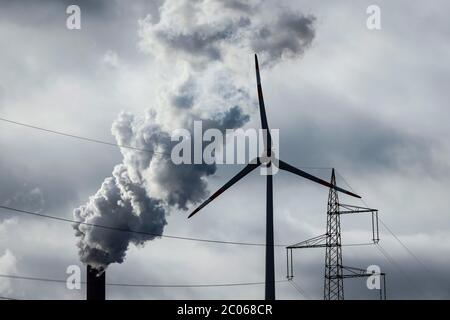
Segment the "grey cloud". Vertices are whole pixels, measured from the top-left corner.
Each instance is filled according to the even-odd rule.
[[[243,113],[242,109],[238,106],[234,106],[227,111],[223,113],[216,117],[219,126],[226,129],[233,129],[241,127],[246,123],[248,122],[250,118],[249,115]]]
[[[0,86],[0,107],[1,109],[5,93],[5,90],[3,86]]]
[[[177,91],[172,93],[171,101],[174,106],[178,108],[185,109],[189,109],[193,107],[194,103],[195,95],[196,97],[195,90],[196,86],[195,81],[191,78],[190,78],[180,85]]]
[[[293,159],[292,149],[287,146],[294,145],[301,151],[300,158],[296,161],[306,166],[331,166],[349,169],[359,172],[363,172],[370,168],[374,170],[406,172],[412,168],[417,172],[421,172],[430,176],[437,178],[445,172],[450,172],[450,168],[442,163],[437,163],[433,157],[433,149],[440,149],[439,142],[420,136],[405,132],[399,128],[387,124],[376,119],[360,113],[355,112],[350,116],[333,115],[334,121],[323,121],[323,118],[308,115],[304,115],[298,122],[293,133],[280,130],[280,152]],[[332,110],[323,110],[324,114]],[[287,139],[282,138],[287,135]]]
[[[301,14],[288,13],[284,12],[279,16],[274,24],[262,27],[258,29],[257,34],[251,41],[251,46],[254,51],[265,55],[266,61],[268,64],[272,64],[284,56],[297,56],[302,54],[311,44],[315,36],[315,16],[305,16]]]
[[[4,147],[4,152],[8,152],[10,159],[4,159],[0,164],[0,204],[11,207],[26,210],[37,212],[44,211],[53,211],[65,206],[76,201],[77,197],[77,193],[70,183],[63,177],[56,175],[51,175],[46,172],[37,171],[33,172],[28,166],[21,163],[21,159],[16,159],[13,152]],[[0,221],[15,214],[2,209],[0,216]]]
[[[272,65],[283,57],[295,57],[301,55],[310,45],[315,35],[315,16],[305,16],[301,13],[289,12],[285,8],[276,5],[271,7],[273,11],[271,16],[267,16],[260,8],[266,3],[246,3],[239,1],[216,1],[209,2],[199,2],[191,3],[183,1],[176,4],[167,2],[161,7],[161,18],[157,23],[150,19],[143,20],[141,24],[141,48],[157,56],[163,57],[176,53],[197,67],[203,67],[205,63],[219,60],[223,61],[230,48],[238,48],[245,52],[249,50],[262,54],[262,61]],[[199,22],[203,19],[191,19],[193,7],[199,12],[205,11],[204,15],[214,15],[217,17],[207,23]],[[225,9],[232,9],[227,13]]]
[[[190,108],[193,106],[194,98],[192,95],[176,95],[178,96],[174,96],[172,100],[173,105],[174,105],[179,108]]]
[[[20,191],[15,194],[10,198],[7,198],[3,203],[3,205],[8,206],[15,208],[21,208],[25,210],[31,210],[37,212],[41,211],[44,207],[45,203],[43,193],[40,189],[36,187],[32,188],[24,184],[24,191]]]
[[[0,166],[0,170],[2,173],[1,179],[2,183],[0,186],[0,196],[1,200],[0,203],[5,206],[9,206],[28,210],[39,211],[43,209],[45,204],[44,197],[42,190],[35,185],[33,181],[29,181],[32,179],[25,179],[12,170],[8,170],[2,166]],[[4,217],[3,213],[0,217]],[[5,212],[6,217],[7,212]]]
[[[209,61],[220,60],[223,56],[219,47],[221,42],[231,39],[232,35],[235,33],[236,27],[230,24],[222,26],[206,25],[200,25],[196,26],[187,33],[174,33],[170,30],[166,30],[158,31],[156,34],[157,39],[167,47],[173,50],[181,51],[193,56],[206,58]]]
[[[255,6],[250,3],[252,2],[248,1],[236,0],[219,0],[223,5],[226,8],[244,12],[250,14],[252,10],[255,10]]]
[[[68,76],[76,76],[87,79],[94,79],[95,75],[102,57],[108,50],[114,50],[123,60],[136,62],[146,59],[135,47],[138,40],[138,20],[150,15],[158,19],[159,10],[162,0],[151,1],[137,0],[131,3],[113,0],[81,0],[69,1],[48,0],[38,1],[24,0],[18,1],[2,0],[0,13],[1,29],[0,37],[4,37],[4,41],[8,39],[23,39],[13,47],[3,47],[0,64],[6,75],[4,83],[0,83],[9,93],[22,94],[20,90],[16,93],[11,91],[15,89],[12,84],[22,86],[22,90],[30,92],[38,86],[55,85],[55,78],[61,75]],[[67,14],[65,9],[72,4],[79,5],[81,10],[81,30],[67,30],[66,25]],[[17,51],[26,52],[27,56],[15,57]]]

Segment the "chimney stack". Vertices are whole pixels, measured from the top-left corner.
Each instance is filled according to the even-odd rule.
[[[100,271],[94,268],[87,264],[87,283],[86,300],[105,300],[105,271],[103,270]]]

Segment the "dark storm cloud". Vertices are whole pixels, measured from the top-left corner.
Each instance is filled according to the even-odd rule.
[[[65,183],[63,177],[51,176],[45,173],[32,171],[18,161],[10,162],[9,159],[3,159],[0,163],[0,204],[9,207],[37,212],[44,211],[52,211],[68,205],[68,203],[76,200],[76,194],[75,190]],[[14,215],[14,214],[3,209],[0,219]]]
[[[355,111],[350,114],[335,112],[341,108],[346,108],[333,103],[333,109],[323,106],[316,110],[321,114],[332,114],[331,118],[319,117],[315,114],[305,114],[295,122],[295,126],[287,130],[280,129],[280,153],[289,157],[306,166],[335,166],[360,172],[370,171],[393,171],[404,172],[412,169],[436,178],[450,172],[450,168],[443,163],[439,163],[433,156],[433,151],[442,148],[441,143],[437,140],[411,133],[398,126],[388,124],[380,119]],[[295,150],[288,147],[293,145],[297,146]]]
[[[138,20],[150,15],[157,21],[159,16],[159,7],[163,1],[148,1],[140,0],[131,2],[100,0],[80,0],[76,1],[64,0],[60,1],[56,0],[33,1],[29,0],[17,1],[1,0],[0,23],[4,31],[15,34],[22,39],[18,48],[27,56],[28,60],[21,56],[22,62],[15,67],[16,73],[30,79],[39,78],[41,82],[54,74],[69,73],[88,77],[93,70],[95,70],[101,57],[109,50],[113,50],[123,59],[131,59],[136,62],[143,58],[137,49],[138,33]],[[65,26],[68,15],[66,11],[67,7],[72,4],[79,5],[81,12],[81,30],[70,30]],[[29,61],[40,61],[35,65],[30,65]],[[11,49],[7,47],[6,54]]]

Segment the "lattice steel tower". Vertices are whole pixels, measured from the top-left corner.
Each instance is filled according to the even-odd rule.
[[[324,300],[343,300],[344,296],[342,260],[341,232],[338,194],[334,188],[330,188],[328,197],[327,216],[326,246],[325,263],[325,272],[324,295]],[[331,179],[331,184],[335,186],[336,182],[335,172],[333,168]]]
[[[376,274],[368,271],[366,269],[344,266],[342,262],[342,254],[341,231],[340,219],[341,215],[348,215],[366,213],[370,213],[372,217],[372,240],[374,244],[379,243],[378,220],[378,210],[364,207],[340,203],[336,189],[330,186],[327,208],[327,220],[326,233],[300,242],[286,247],[287,269],[287,279],[292,281],[294,277],[293,258],[292,250],[296,249],[317,248],[325,248],[325,269],[324,292],[324,300],[344,300],[344,279],[369,277]],[[383,285],[379,290],[380,294],[380,299],[386,299],[385,273],[381,272],[377,274],[382,277]],[[335,171],[333,168],[330,183],[331,186],[336,186],[336,180]]]

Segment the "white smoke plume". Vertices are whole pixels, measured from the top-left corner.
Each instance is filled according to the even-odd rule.
[[[171,76],[163,78],[159,96],[154,106],[150,106],[146,116],[142,118],[122,112],[112,126],[112,132],[118,144],[148,150],[147,152],[122,147],[123,162],[115,167],[111,177],[106,178],[97,193],[89,198],[87,203],[74,210],[74,216],[77,221],[122,229],[130,229],[156,235],[163,233],[168,212],[173,209],[187,210],[191,205],[199,202],[207,196],[207,177],[216,172],[216,165],[175,165],[166,154],[170,154],[174,142],[170,139],[172,130],[179,128],[192,129],[194,120],[203,120],[203,128],[234,129],[242,126],[250,119],[246,112],[256,105],[254,100],[235,74],[237,57],[247,56],[252,52],[257,52],[267,64],[274,65],[283,59],[301,55],[314,38],[314,17],[294,13],[278,6],[261,11],[262,1],[218,0],[185,0],[181,1],[167,1],[162,4],[158,18],[149,16],[140,22],[140,49],[149,54],[160,63],[161,68],[173,67],[178,71]],[[81,261],[99,269],[105,269],[110,263],[123,263],[129,244],[140,245],[158,236],[109,230],[78,223],[73,226],[79,239],[78,244]]]

